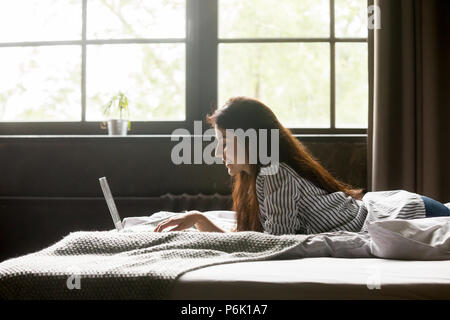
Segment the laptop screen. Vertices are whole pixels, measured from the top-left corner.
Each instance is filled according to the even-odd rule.
[[[107,181],[105,176],[101,178],[99,178],[99,181],[110,212],[113,222],[117,230],[119,231],[123,229],[123,226],[114,201]]]

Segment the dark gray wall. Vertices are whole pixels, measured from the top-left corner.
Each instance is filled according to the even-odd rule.
[[[230,179],[224,165],[173,165],[170,156],[172,148],[177,142],[171,141],[169,136],[145,136],[111,137],[102,136],[40,137],[0,136],[0,260],[42,249],[70,232],[80,230],[105,230],[114,228],[98,182],[98,177],[107,176],[121,217],[147,215],[160,210],[170,210],[177,211],[193,209],[207,210],[216,209],[229,209]],[[366,162],[366,138],[362,136],[311,136],[300,138],[320,162],[337,177],[357,187],[366,188],[367,181]],[[185,193],[192,195],[214,195],[199,197],[177,196]]]

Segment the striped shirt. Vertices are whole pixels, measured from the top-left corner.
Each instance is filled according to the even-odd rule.
[[[318,187],[310,181],[300,176],[291,167],[284,163],[280,163],[277,174],[268,175],[257,174],[256,182],[256,190],[259,207],[259,217],[265,233],[278,235],[285,234],[310,234],[337,231],[341,230],[353,232],[367,232],[367,222],[382,219],[391,219],[395,218],[412,219],[425,217],[425,211],[423,201],[419,195],[400,190],[381,192],[369,192],[360,200],[355,199],[341,191],[330,193]]]

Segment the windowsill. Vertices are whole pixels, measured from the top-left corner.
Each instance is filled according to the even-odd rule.
[[[110,136],[106,134],[107,135],[0,135],[0,139],[3,138],[23,138],[27,139],[38,138],[61,138],[65,139],[78,138],[115,138],[113,139],[122,138],[146,138],[167,137],[171,137],[171,135],[169,134],[160,134],[138,135],[115,136]]]
[[[100,139],[98,140],[112,139],[119,140],[124,139],[128,140],[141,139],[169,139],[172,137],[186,137],[188,136],[164,134],[148,134],[146,135],[134,135],[120,136],[98,135],[0,135],[0,140],[32,140],[36,139],[49,140],[67,140],[90,139]],[[367,138],[367,134],[294,134],[295,137],[303,140],[314,141],[345,141],[364,142]],[[197,137],[199,136],[192,135],[188,137]],[[211,142],[211,139],[207,140]]]

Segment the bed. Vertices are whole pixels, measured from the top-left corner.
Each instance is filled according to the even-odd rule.
[[[203,300],[226,299],[279,299],[283,300],[304,299],[450,299],[450,260],[439,260],[427,261],[366,258],[313,257],[309,258],[232,263],[207,267],[188,272],[177,279],[176,284],[169,299],[196,299]],[[234,226],[233,213],[229,211],[212,211],[208,216],[223,228],[229,230]],[[441,239],[446,236],[441,234]]]
[[[373,258],[340,258],[316,257],[302,259],[247,262],[213,266],[200,269],[186,273],[179,278],[174,289],[169,299],[276,299],[289,300],[298,299],[450,299],[450,261],[409,261]]]
[[[382,221],[373,223],[367,233],[334,232],[315,235],[294,235],[276,236],[253,232],[231,233],[201,233],[194,229],[178,232],[149,233],[157,223],[179,213],[160,212],[148,217],[124,218],[125,232],[78,232],[72,233],[52,246],[36,253],[0,262],[0,298],[5,299],[173,299],[341,299],[450,299],[450,217],[409,220]],[[233,211],[213,211],[204,213],[221,227],[229,231],[234,226]]]

